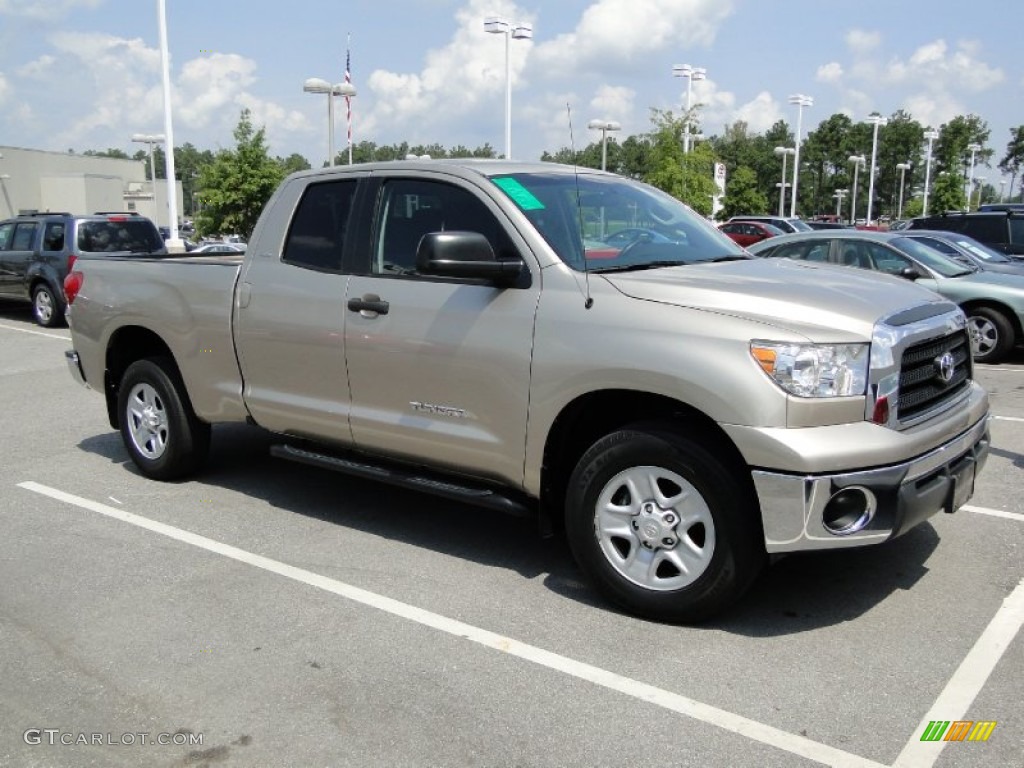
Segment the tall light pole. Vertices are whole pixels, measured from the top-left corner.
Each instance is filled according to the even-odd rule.
[[[932,160],[932,150],[933,142],[939,138],[939,132],[935,130],[931,129],[924,132],[924,138],[928,141],[926,165],[926,173],[922,216],[928,216],[928,203],[930,188],[930,171]]]
[[[694,80],[700,81],[706,79],[706,69],[701,67],[694,67],[689,64],[683,65],[675,65],[673,68],[673,76],[678,77],[683,77],[687,79],[687,92],[686,111],[684,127],[684,143],[683,147],[684,153],[690,152],[690,113],[692,106],[692,84]]]
[[[1005,202],[1006,196],[1006,191],[1007,179],[1001,179],[999,183],[1000,183],[1000,197],[999,199],[1000,203]]]
[[[970,200],[973,193],[973,189],[975,162],[976,153],[982,149],[981,145],[977,143],[972,143],[967,146],[967,148],[971,153],[969,177],[967,187],[968,192],[967,197],[968,205],[967,207],[970,211]]]
[[[858,185],[859,169],[865,166],[866,160],[864,155],[852,155],[848,157],[849,162],[854,164],[854,177],[852,194],[851,198],[850,221],[851,225],[855,225],[856,221],[856,204]]]
[[[164,134],[145,134],[137,133],[132,135],[131,140],[136,143],[143,143],[148,145],[148,153],[152,188],[154,192],[154,202],[155,200],[155,186],[156,182],[154,156],[154,145],[160,144],[164,142],[165,138]]]
[[[600,130],[602,134],[602,157],[601,170],[606,171],[607,153],[607,133],[610,131],[617,131],[622,128],[619,122],[597,119],[593,119],[588,124],[588,128],[595,130]]]
[[[900,187],[897,219],[902,219],[903,204],[904,196],[904,192],[905,172],[911,168],[911,164],[907,162],[896,164],[896,169],[900,171]]]
[[[782,156],[782,182],[786,181],[787,156],[796,154],[796,149],[777,145],[774,149],[774,154]],[[778,211],[778,215],[780,218],[784,216],[784,191],[780,191]]]
[[[980,207],[982,200],[982,196],[983,188],[986,178],[984,177],[977,177],[972,180],[977,188],[978,195],[977,208],[981,208]],[[970,209],[970,201],[968,201],[968,209]]]
[[[175,165],[171,91],[169,66],[169,50],[166,17],[165,0],[158,0],[159,30],[162,70],[162,80],[165,147],[165,171],[166,191],[170,236],[167,241],[168,251],[174,253],[185,253],[185,246],[179,236]]]
[[[866,224],[870,227],[872,219],[873,196],[877,154],[878,135],[879,127],[887,124],[887,119],[876,114],[869,117],[864,121],[873,125],[873,136],[871,161],[869,175],[869,184],[868,201],[866,219]]]
[[[838,222],[842,222],[842,203],[849,190],[841,187],[841,189],[836,189],[833,196],[837,200],[836,217]]]
[[[10,179],[11,175],[7,173],[0,174],[0,188],[2,188],[3,193],[8,210],[8,215],[14,217],[16,213],[13,207],[7,187],[6,181]]]
[[[511,80],[510,39],[532,39],[533,35],[532,25],[526,24],[514,24],[501,17],[487,17],[484,22],[485,31],[494,34],[501,34],[505,36],[505,68],[506,72],[505,117],[505,160],[511,159]]]
[[[797,94],[789,96],[789,103],[798,106],[798,114],[797,129],[795,139],[795,152],[793,168],[793,180],[791,194],[791,199],[790,216],[795,218],[798,186],[799,165],[802,128],[802,111],[804,107],[809,107],[813,105],[813,98],[803,94]]]
[[[303,91],[308,93],[321,94],[326,94],[328,98],[328,166],[335,166],[335,150],[334,137],[335,133],[334,122],[334,96],[341,96],[351,97],[356,95],[356,89],[349,83],[345,82],[333,84],[322,78],[309,78],[304,81]],[[351,164],[351,146],[349,146],[349,164]]]

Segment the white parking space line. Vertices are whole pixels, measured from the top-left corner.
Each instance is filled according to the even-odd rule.
[[[1024,422],[1024,418],[1017,417],[1001,416],[990,416],[994,420],[1016,422]]]
[[[886,768],[879,763],[653,686],[477,627],[460,622],[342,582],[222,543],[191,532],[33,482],[21,482],[17,487],[112,518],[334,594],[356,602],[565,674],[689,717],[804,758],[838,768]]]
[[[70,341],[70,336],[61,335],[12,326],[4,324],[0,324],[0,328],[39,336],[67,341]]]
[[[980,514],[1012,520],[1024,523],[1024,514],[1009,512],[987,508],[980,507],[969,505],[963,505],[960,509],[970,512]]]
[[[994,365],[978,364],[975,368],[983,368],[990,371],[999,372],[1024,372],[1024,367],[1004,365]]]
[[[1024,623],[1024,578],[1004,601],[1002,606],[965,658],[927,714],[920,723],[917,730],[894,763],[893,768],[929,768],[937,761],[946,742],[921,741],[920,738],[928,724],[933,720],[954,722],[962,719],[1002,656]]]

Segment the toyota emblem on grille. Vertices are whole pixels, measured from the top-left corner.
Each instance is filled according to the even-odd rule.
[[[934,363],[936,370],[936,377],[941,380],[944,384],[949,384],[954,376],[955,368],[955,362],[953,354],[948,351],[935,359]]]

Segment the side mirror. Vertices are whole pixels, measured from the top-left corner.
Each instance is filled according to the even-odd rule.
[[[902,277],[911,281],[916,280],[922,277],[921,273],[916,269],[912,267],[904,267],[898,274]]]
[[[515,283],[526,267],[522,259],[498,260],[487,238],[480,233],[467,231],[428,232],[420,239],[416,255],[416,265],[418,273],[448,277],[484,279],[499,284]]]

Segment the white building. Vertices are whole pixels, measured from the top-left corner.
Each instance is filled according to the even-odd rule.
[[[158,178],[155,185],[146,180],[146,161],[72,154],[4,146],[0,146],[0,219],[24,213],[58,211],[76,214],[88,214],[100,211],[134,211],[151,219],[160,226],[170,226],[166,181]],[[178,212],[183,210],[182,186],[180,180],[175,183]]]

